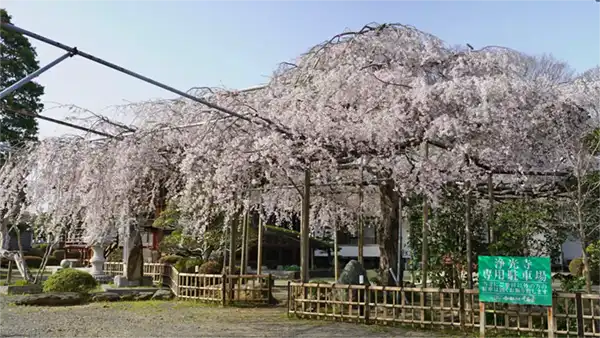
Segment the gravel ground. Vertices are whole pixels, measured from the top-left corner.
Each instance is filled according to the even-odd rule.
[[[160,302],[156,301],[138,302],[96,303],[82,306],[62,307],[23,307],[10,304],[11,297],[0,296],[0,337],[193,337],[367,337],[434,337],[436,334],[393,328],[321,321],[290,319],[286,317],[284,308],[222,308],[191,302]]]

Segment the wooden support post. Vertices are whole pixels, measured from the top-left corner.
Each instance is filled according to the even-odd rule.
[[[550,305],[547,309],[548,329],[548,338],[554,338],[554,324],[553,307],[551,306]]]
[[[576,296],[575,300],[576,306],[576,310],[577,332],[577,337],[582,338],[584,337],[584,328],[583,311],[583,307],[582,296],[580,292],[578,292],[574,295]]]
[[[310,169],[306,169],[304,173],[304,188],[302,200],[301,229],[301,240],[300,244],[301,250],[301,282],[308,283],[309,279],[309,235],[310,191]]]
[[[427,288],[428,270],[429,251],[428,248],[429,226],[428,215],[429,217],[429,212],[427,196],[423,196],[423,212],[422,235],[422,256],[421,260],[422,270],[421,268],[422,276],[422,288]],[[424,141],[423,150],[423,156],[426,160],[428,159],[429,151],[428,143]],[[425,299],[421,299],[421,303],[423,303]]]
[[[460,328],[463,332],[465,329],[466,318],[465,303],[465,297],[464,290],[461,285],[459,289],[459,312]]]
[[[399,196],[398,217],[398,225],[399,229],[398,238],[397,271],[397,286],[404,287],[404,275],[403,252],[403,218],[402,207],[403,209],[402,200],[402,196]]]
[[[267,284],[268,282],[267,289],[267,304],[271,304],[271,299],[273,298],[272,294],[273,280],[272,276],[269,272],[267,279]]]
[[[470,183],[466,181],[465,186],[465,200],[466,204],[465,213],[465,230],[466,242],[467,280],[467,284],[469,289],[473,289],[473,267],[472,258],[473,258],[471,226],[471,198]]]
[[[315,268],[315,260],[314,249],[309,243],[310,260],[310,269],[314,270]],[[310,244],[310,239],[309,242]]]
[[[489,244],[493,243],[495,239],[493,227],[494,227],[494,213],[495,215],[494,207],[494,203],[493,180],[493,174],[489,172],[487,186],[488,190],[489,207],[488,224],[488,240]]]
[[[363,212],[364,214],[363,207],[364,195],[362,183],[364,179],[363,178],[363,168],[361,164],[360,173],[359,198],[358,233],[358,262],[364,267],[364,221]]]
[[[333,247],[334,255],[334,274],[335,282],[337,282],[339,277],[339,256],[338,249],[339,251],[338,244],[338,222],[336,219],[334,227],[334,249]]]
[[[245,235],[245,247],[244,258],[245,256],[244,263],[244,272],[246,275],[248,269],[249,261],[250,238],[251,221],[250,214],[246,213],[244,217],[245,221],[246,234]]]
[[[241,222],[242,228],[241,248],[240,271],[239,270],[240,275],[242,275],[246,274],[246,270],[247,250],[248,242],[247,244],[248,234],[247,219],[247,215],[245,212],[242,217],[242,224]]]
[[[222,274],[221,294],[221,300],[222,306],[226,306],[227,304],[227,274]]]
[[[229,254],[230,252],[229,261],[229,271],[226,273],[229,275],[235,275],[236,256],[237,242],[237,235],[236,237],[238,221],[236,214],[231,222],[229,238],[230,241],[229,246]]]
[[[263,227],[262,216],[261,218],[259,214],[258,229],[257,258],[257,273],[259,276],[262,272],[262,260],[263,240]]]
[[[479,334],[480,338],[485,338],[486,314],[485,316],[485,303],[480,301],[479,304],[479,310],[480,314],[479,325],[480,325]]]
[[[7,273],[6,282],[7,285],[11,285],[12,281],[13,264],[13,260],[9,260],[8,263],[8,269]]]

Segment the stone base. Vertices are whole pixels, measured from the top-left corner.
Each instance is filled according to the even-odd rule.
[[[153,280],[153,278],[149,276],[144,276],[141,281],[139,280],[134,281],[130,281],[124,276],[115,276],[114,279],[114,283],[115,287],[119,288],[120,287],[129,287],[148,286],[152,286],[154,285]]]
[[[147,293],[151,293],[153,294],[158,290],[162,288],[154,287],[139,287],[131,288],[121,287],[121,288],[109,286],[110,285],[102,285],[102,289],[106,292],[113,293],[121,295],[132,294]]]
[[[41,293],[42,291],[42,286],[40,285],[32,284],[34,285],[15,286],[17,285],[5,286],[0,286],[0,294],[5,295],[28,294],[32,294]]]
[[[109,275],[91,275],[100,283],[109,283],[113,281],[113,277]]]

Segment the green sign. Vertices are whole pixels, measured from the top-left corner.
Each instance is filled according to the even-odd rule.
[[[550,257],[517,257],[495,256],[479,256],[478,261],[479,301],[484,302],[488,302],[552,306],[552,288],[550,264]]]

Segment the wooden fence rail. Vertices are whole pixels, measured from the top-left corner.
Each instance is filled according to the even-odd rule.
[[[143,271],[145,276],[152,276],[154,282],[170,288],[178,299],[187,300],[194,300],[225,305],[236,303],[257,304],[269,304],[272,299],[272,290],[273,280],[270,274],[266,275],[239,275],[182,273],[169,265],[158,263],[145,263]],[[105,262],[104,267],[105,273],[109,275],[122,275],[124,270],[124,264],[120,262]]]
[[[323,318],[371,324],[380,324],[384,325],[397,324],[409,325],[418,328],[454,328],[464,330],[479,330],[480,324],[478,289],[459,289],[413,288],[315,283],[301,283],[289,282],[288,287],[288,315],[303,318]],[[600,294],[555,293],[553,304],[553,332],[552,337],[600,337]],[[539,306],[529,306],[494,303],[486,303],[485,314],[485,331],[502,332],[517,335],[521,333],[537,336],[545,336],[549,335],[547,308]]]

